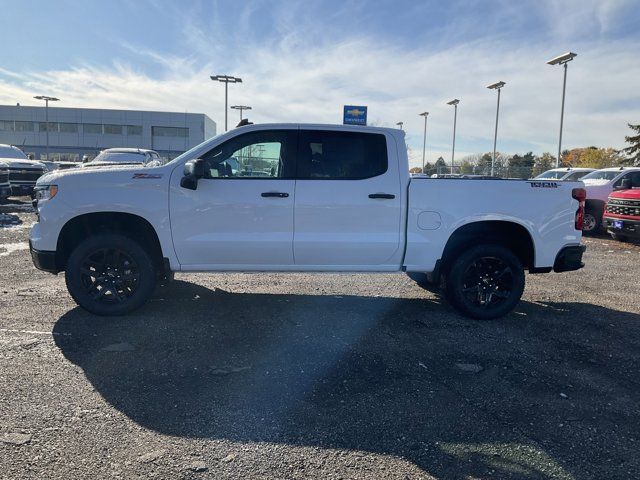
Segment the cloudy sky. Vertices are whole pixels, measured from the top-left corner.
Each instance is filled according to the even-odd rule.
[[[306,122],[341,123],[343,104],[368,105],[370,123],[390,127],[403,120],[414,163],[421,157],[423,120],[417,113],[429,111],[428,160],[450,155],[453,113],[446,100],[460,98],[456,157],[492,149],[496,96],[484,86],[501,79],[507,83],[502,92],[498,149],[507,153],[556,151],[557,147],[563,69],[546,65],[545,60],[570,50],[580,55],[569,65],[564,142],[567,148],[582,146],[623,147],[627,123],[640,123],[640,9],[637,0],[435,1],[398,0],[388,1],[334,0],[319,1],[165,1],[157,0],[63,1],[0,0],[2,59],[0,66],[0,103],[32,105],[35,93],[60,96],[62,106],[205,112],[224,128],[224,85],[209,81],[210,74],[229,74],[243,77],[243,84],[230,86],[230,103],[253,105],[250,119],[256,122]]]

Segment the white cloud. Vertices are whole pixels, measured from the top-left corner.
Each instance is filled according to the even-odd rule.
[[[423,120],[417,113],[429,110],[428,160],[432,161],[440,155],[449,160],[453,113],[446,100],[460,98],[456,159],[470,153],[491,150],[495,111],[495,92],[486,90],[485,85],[501,79],[507,82],[502,94],[498,148],[508,152],[533,150],[538,153],[557,150],[562,73],[561,68],[547,66],[544,61],[564,50],[541,44],[512,44],[499,37],[473,41],[437,51],[419,44],[408,50],[370,38],[354,37],[314,44],[304,34],[305,25],[295,27],[295,17],[282,15],[275,22],[282,35],[277,41],[248,41],[225,53],[215,37],[204,33],[201,25],[184,17],[186,40],[195,49],[187,56],[168,55],[133,45],[123,45],[127,50],[157,64],[163,74],[151,77],[135,66],[114,60],[110,65],[81,64],[71,68],[31,73],[0,70],[0,102],[30,104],[33,94],[46,93],[62,97],[65,106],[206,112],[223,128],[223,86],[208,80],[211,73],[227,73],[242,76],[243,84],[230,86],[230,102],[252,105],[251,119],[257,122],[287,121],[340,123],[343,104],[368,104],[370,121],[389,127],[403,120],[414,166],[421,162]],[[640,91],[636,88],[640,72],[636,41],[574,41],[572,46],[580,55],[569,65],[564,146],[622,146],[627,122],[640,122]],[[608,30],[616,8],[595,7],[600,28]],[[246,29],[254,10],[248,9],[243,20]],[[558,4],[550,1],[550,20]],[[235,124],[236,112],[230,112],[231,125]],[[218,71],[222,63],[227,71]]]

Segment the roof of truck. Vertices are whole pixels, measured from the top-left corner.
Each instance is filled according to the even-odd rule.
[[[253,124],[245,125],[229,130],[230,132],[241,128],[243,129],[256,128],[290,128],[294,129],[301,128],[309,128],[320,129],[324,128],[331,129],[339,129],[355,131],[370,130],[385,132],[392,132],[396,134],[400,132],[405,133],[402,129],[395,128],[364,125],[366,126],[356,125],[330,124],[302,123],[261,123],[257,124]]]

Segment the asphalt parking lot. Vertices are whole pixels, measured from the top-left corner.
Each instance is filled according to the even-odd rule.
[[[640,245],[618,243],[604,236],[587,240],[586,268],[572,273],[528,276],[524,300],[514,313],[499,321],[481,322],[461,318],[435,294],[404,275],[333,275],[273,274],[177,275],[173,285],[158,288],[153,300],[134,315],[115,319],[97,318],[77,308],[67,293],[63,277],[38,272],[31,264],[26,241],[35,218],[26,201],[0,204],[0,478],[290,478],[443,478],[619,479],[637,478],[640,467]]]

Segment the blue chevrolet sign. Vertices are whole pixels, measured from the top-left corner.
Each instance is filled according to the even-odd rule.
[[[348,125],[359,125],[366,126],[367,122],[367,106],[344,106],[343,124]]]

